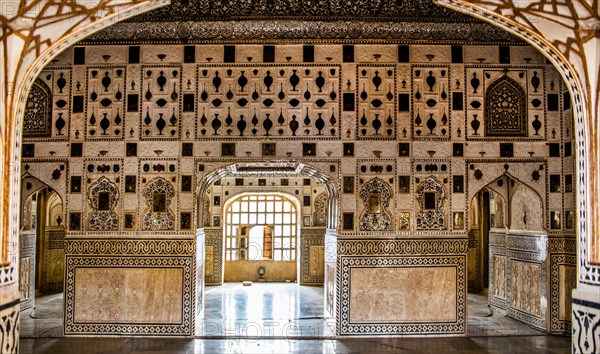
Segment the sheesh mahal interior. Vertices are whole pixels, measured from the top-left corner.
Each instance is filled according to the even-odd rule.
[[[533,335],[568,337],[572,353],[599,353],[600,347],[600,154],[598,78],[599,6],[594,1],[546,2],[434,0],[390,1],[291,0],[221,1],[154,0],[100,1],[85,6],[72,2],[38,0],[2,5],[3,100],[0,113],[1,201],[0,342],[3,354],[19,352],[19,337],[44,337],[309,338],[317,339]]]

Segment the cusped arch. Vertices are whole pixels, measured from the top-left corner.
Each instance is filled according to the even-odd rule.
[[[204,176],[196,188],[196,192],[199,207],[197,211],[197,225],[203,225],[202,218],[204,210],[202,201],[208,190],[212,184],[224,177],[248,173],[255,175],[260,173],[276,176],[302,176],[314,178],[320,182],[324,189],[327,196],[327,228],[332,229],[337,228],[338,218],[337,212],[339,201],[339,186],[332,178],[325,173],[314,167],[300,162],[250,162],[246,163],[236,163],[218,168]]]

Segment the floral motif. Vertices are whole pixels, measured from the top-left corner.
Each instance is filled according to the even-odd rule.
[[[147,207],[144,213],[142,229],[146,231],[161,231],[174,230],[175,226],[175,217],[169,206],[170,206],[172,199],[175,195],[174,187],[164,179],[159,177],[150,182],[141,195],[146,199]],[[160,196],[165,199],[159,204],[164,204],[160,207],[157,206],[156,196]]]
[[[92,210],[88,217],[88,229],[100,231],[118,230],[119,220],[118,214],[114,210],[118,200],[119,194],[117,186],[106,177],[101,177],[97,182],[90,187],[89,192],[89,197],[88,201]]]
[[[391,215],[388,209],[388,201],[391,196],[391,189],[387,183],[378,178],[374,178],[365,184],[360,193],[360,196],[364,205],[364,210],[360,220],[360,231],[391,231]],[[372,197],[379,195],[380,201],[380,210],[374,212],[371,205],[372,201]]]

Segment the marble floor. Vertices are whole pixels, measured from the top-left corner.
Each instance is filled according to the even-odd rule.
[[[323,318],[323,288],[281,283],[255,283],[248,288],[236,282],[220,287],[207,287],[205,291],[204,334],[207,338],[197,339],[117,337],[90,338],[86,337],[62,337],[62,293],[36,298],[36,309],[22,312],[21,323],[20,353],[67,353],[90,354],[113,353],[171,353],[175,354],[194,353],[290,353],[294,352],[315,353],[506,353],[523,354],[540,353],[559,354],[571,352],[570,336],[548,336],[505,316],[503,312],[495,309],[493,316],[487,317],[487,301],[484,295],[469,294],[468,313],[468,337],[409,338],[395,337],[334,337],[331,319]]]
[[[255,283],[251,286],[244,286],[240,283],[227,283],[222,286],[205,287],[205,303],[204,316],[201,328],[201,336],[207,338],[268,338],[292,338],[296,339],[309,338],[334,339],[334,320],[324,316],[323,287],[315,286],[300,286],[295,283]],[[487,298],[480,294],[468,294],[468,323],[467,336],[472,337],[515,336],[541,336],[545,334],[506,316],[504,311],[495,308],[492,316],[488,316]],[[21,313],[20,338],[53,338],[62,337],[62,312],[63,300],[62,293],[37,297],[35,310],[27,310]]]
[[[408,354],[427,353],[464,353],[468,354],[483,353],[499,353],[522,354],[542,353],[551,354],[566,354],[571,352],[570,338],[553,336],[521,336],[517,337],[485,337],[405,338],[388,338],[382,337],[360,338],[343,338],[332,340],[300,339],[179,339],[171,338],[129,338],[125,337],[111,338],[52,338],[20,339],[20,354],[38,353],[59,354],[69,353],[90,354],[120,353],[125,354],[142,353],[165,354],[220,353],[332,353],[404,353]]]
[[[300,286],[295,283],[264,283],[256,282],[249,286],[244,286],[240,283],[226,283],[221,286],[211,286],[205,288],[205,302],[204,319],[200,335],[207,337],[255,337],[259,338],[282,337],[286,338],[321,337],[332,337],[335,333],[335,324],[333,319],[324,317],[323,286]]]

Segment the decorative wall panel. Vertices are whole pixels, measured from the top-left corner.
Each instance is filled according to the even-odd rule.
[[[140,97],[141,102],[140,139],[144,140],[151,139],[159,139],[163,140],[174,139],[179,139],[180,135],[180,122],[179,115],[181,111],[186,112],[190,111],[194,112],[195,105],[193,101],[191,108],[186,106],[187,102],[183,100],[183,106],[180,110],[181,94],[181,83],[182,79],[181,70],[181,66],[171,65],[165,65],[160,67],[150,66],[141,66],[141,87],[135,92],[141,92]],[[167,54],[158,54],[159,58]],[[131,87],[133,92],[134,86]]]
[[[118,139],[124,137],[125,103],[126,79],[126,71],[124,67],[93,66],[88,68],[87,77],[87,84],[82,91],[87,88],[86,103],[86,138],[90,140],[101,139]]]
[[[21,306],[21,311],[31,308],[35,305],[35,289],[36,267],[35,257],[36,251],[36,232],[30,233],[21,232],[19,243],[20,249],[20,264],[19,285],[19,289],[21,301],[20,308]]]
[[[324,280],[324,264],[325,260],[324,249],[324,245],[325,229],[318,228],[302,228],[301,231],[300,242],[301,246],[300,261],[300,284],[323,284]]]
[[[451,88],[449,79],[450,77],[450,67],[446,66],[413,66],[412,71],[412,85],[413,93],[411,99],[413,103],[412,115],[413,113],[412,135],[413,139],[449,139],[451,134],[451,117],[450,102]],[[435,57],[435,54],[426,54],[430,57]]]
[[[361,139],[369,138],[372,139],[395,139],[396,135],[396,74],[396,70],[395,66],[377,65],[373,64],[368,66],[364,65],[357,65],[356,70],[356,74],[357,90],[356,95],[358,103],[357,106],[357,121],[356,125],[357,129],[356,135]],[[378,60],[381,54],[372,54]]]
[[[446,229],[446,214],[444,211],[444,204],[446,197],[446,192],[444,186],[433,177],[431,177],[420,183],[415,192],[418,204],[418,210],[416,218],[416,223],[417,229]]]
[[[528,131],[525,100],[526,96],[522,87],[513,79],[506,74],[488,86],[485,102],[485,136],[526,136]],[[536,133],[540,130],[538,126]],[[541,127],[541,122],[538,122]]]
[[[327,214],[328,202],[328,198],[327,194],[323,192],[318,195],[315,199],[314,203],[313,226],[318,227],[323,227],[327,226],[327,220],[328,212]]]
[[[338,315],[340,323],[340,334],[422,334],[433,334],[437,333],[456,334],[464,333],[466,329],[465,308],[466,296],[465,265],[465,256],[430,257],[357,257],[339,255],[339,259],[340,301],[340,311]],[[377,269],[382,273],[386,269],[393,272],[403,271],[412,274],[409,270],[419,267],[426,263],[430,272],[449,272],[443,284],[447,284],[442,291],[446,294],[440,296],[440,287],[430,287],[436,291],[434,298],[452,301],[452,305],[448,311],[440,312],[438,306],[429,310],[422,308],[426,313],[421,313],[418,317],[427,320],[426,324],[415,323],[411,318],[414,314],[398,314],[398,316],[380,315],[373,313],[363,313],[367,311],[374,310],[374,306],[367,306],[357,314],[351,312],[357,303],[351,297],[353,293],[358,296],[361,290],[369,287],[364,284],[357,286],[352,281],[359,279],[354,276],[354,271],[362,269]],[[389,307],[382,303],[380,310],[389,311]],[[403,307],[412,303],[408,297],[406,304],[395,304]],[[386,296],[377,298],[395,299],[386,292]],[[403,294],[400,289],[395,289],[401,299]],[[373,291],[386,291],[382,288],[373,288]],[[371,277],[369,286],[373,286]]]
[[[303,67],[281,66],[257,66],[248,64],[244,66],[198,66],[198,118],[196,126],[197,138],[270,138],[317,137],[321,140],[339,138],[340,114],[339,88],[340,82],[340,66],[309,66]],[[254,59],[248,56],[248,61]]]
[[[161,257],[157,258],[137,257],[80,257],[67,255],[66,270],[65,317],[65,334],[112,334],[127,333],[131,335],[141,334],[180,335],[193,335],[193,322],[192,313],[193,299],[192,290],[193,260],[188,257]],[[155,306],[136,298],[143,295],[147,291],[141,288],[137,291],[129,291],[135,283],[141,286],[155,286],[154,292],[162,293],[165,288],[167,292],[155,300],[163,303]],[[134,272],[146,272],[146,278],[153,281],[141,282]],[[176,286],[156,283],[157,278],[172,282],[178,282]],[[174,277],[156,276],[157,272],[170,272],[178,275]],[[89,284],[89,293],[81,301],[81,296],[88,292],[88,286],[74,286],[86,278],[85,284]],[[162,312],[166,303],[173,308],[169,311]],[[104,320],[99,322],[93,319],[103,315]],[[124,303],[131,309],[120,310]],[[86,299],[93,302],[93,306],[85,302]],[[97,308],[98,313],[87,313]],[[102,291],[104,281],[106,286],[106,291]],[[150,307],[157,311],[149,312]],[[146,300],[152,302],[152,297]]]
[[[221,228],[215,229],[205,228],[205,242],[206,248],[205,273],[204,279],[206,285],[221,285],[223,281],[223,232]],[[208,254],[209,248],[213,252],[210,258]]]

